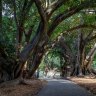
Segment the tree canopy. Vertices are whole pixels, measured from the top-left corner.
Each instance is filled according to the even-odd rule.
[[[82,65],[83,67],[82,71],[83,70],[84,72],[84,67],[89,73],[89,67],[86,65],[91,65],[83,62],[87,60],[89,62],[86,57],[86,56],[91,58],[91,62],[92,61],[95,54],[93,54],[95,49],[91,51],[91,55],[87,54],[92,48],[96,42],[95,43],[96,37],[96,0],[21,0],[0,0],[0,52],[0,58],[2,58],[2,61],[0,61],[1,74],[3,74],[1,77],[2,81],[4,81],[17,78],[22,76],[24,68],[24,67],[27,63],[28,75],[28,77],[31,77],[34,73],[40,64],[42,60],[42,58],[49,49],[56,48],[58,48],[54,46],[59,46],[60,52],[64,55],[59,55],[64,58],[67,63],[67,64],[71,65],[72,69],[77,70],[78,68],[74,68],[77,66],[78,64],[80,70]],[[55,51],[55,57],[57,53],[57,57],[59,53]],[[7,66],[9,66],[10,70],[10,72],[8,71]],[[73,71],[73,75],[74,74],[78,72]],[[51,58],[54,58],[53,54]],[[7,62],[2,62],[5,60]],[[50,54],[49,58],[52,55]],[[73,67],[72,68],[73,64],[75,67]],[[80,59],[75,59],[78,58]]]

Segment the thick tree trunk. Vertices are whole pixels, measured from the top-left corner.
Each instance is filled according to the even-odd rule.
[[[32,77],[32,76],[35,72],[36,70],[39,66],[41,62],[43,56],[45,52],[44,46],[43,46],[39,48],[37,47],[38,48],[34,51],[36,51],[32,64],[30,72],[28,77]]]
[[[62,77],[67,76],[67,71],[68,73],[67,66],[70,66],[70,68],[73,64],[74,59],[72,58],[74,57],[69,46],[68,45],[65,41],[63,36],[62,35],[59,39],[58,37],[58,46],[59,44],[62,50],[61,52],[62,54],[61,53],[62,57],[64,57],[65,62],[61,67],[61,75]]]
[[[83,66],[85,55],[85,44],[83,38],[84,38],[82,33],[79,31],[81,33],[78,33],[78,44],[77,48],[78,46],[77,55],[77,59],[76,64],[74,64],[72,73],[70,74],[73,75],[78,75],[76,76],[80,75],[84,75],[84,70],[82,66]]]
[[[35,36],[33,41],[29,44],[28,43],[27,50],[22,51],[22,52],[18,61],[16,61],[12,69],[9,69],[12,71],[10,76],[11,76],[11,79],[14,79],[19,78],[23,76],[23,70],[25,63],[28,59],[30,56],[31,54],[32,56],[32,51],[33,53],[36,49],[36,52],[32,67],[33,67],[32,70],[31,74],[33,75],[33,74],[38,67],[41,61],[42,57],[44,53],[43,51],[45,50],[44,47],[46,41],[47,43],[48,37],[47,39],[44,33],[45,31],[42,24],[41,24],[38,29],[37,32],[36,36]],[[4,79],[8,80],[6,78]],[[6,77],[8,77],[9,78],[7,75]],[[5,74],[4,76],[5,78]],[[37,47],[39,48],[36,48]]]
[[[17,64],[14,69],[14,77],[17,78],[21,76],[22,72],[22,70],[26,61],[27,61],[30,56],[30,54],[31,56],[34,51],[37,45],[42,37],[39,37],[42,35],[40,33],[44,34],[43,33],[44,29],[43,31],[43,25],[41,22],[38,27],[37,32],[31,42],[25,46],[24,50],[20,53],[19,58],[19,62],[18,60]]]
[[[61,47],[63,51],[62,50],[63,55],[66,60],[68,65],[72,65],[73,63],[73,55],[70,48],[66,42],[65,43],[64,37],[61,37],[58,42]]]
[[[73,70],[72,74],[70,75],[79,75],[80,73],[80,47],[81,35],[81,31],[78,31],[78,37],[77,46],[77,50],[76,63],[73,67],[74,67]]]

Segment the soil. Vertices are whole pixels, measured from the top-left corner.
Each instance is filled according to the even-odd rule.
[[[69,79],[76,83],[90,91],[90,92],[94,94],[94,96],[96,96],[96,78],[85,77],[81,78],[83,77],[77,78],[79,77],[74,77]]]
[[[35,79],[29,79],[31,80],[26,80],[27,83],[25,84],[20,83],[22,84],[14,84],[12,85],[13,84],[6,86],[4,86],[0,88],[0,96],[35,96],[40,90],[47,82],[43,80]]]

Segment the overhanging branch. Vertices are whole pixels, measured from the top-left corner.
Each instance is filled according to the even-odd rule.
[[[95,25],[86,25],[86,24],[83,24],[83,25],[78,25],[78,26],[73,27],[63,32],[63,35],[66,32],[66,33],[69,33],[75,30],[77,30],[81,28],[91,28],[91,29],[96,29],[96,26]],[[91,35],[92,32],[89,33],[85,40],[88,41],[92,40],[96,38],[96,35],[93,36],[88,38],[87,38],[89,35]],[[87,39],[87,40],[86,40]]]
[[[57,0],[59,1],[53,1],[55,2],[51,3],[51,6],[50,4],[46,11],[47,15],[48,13],[49,18],[55,10],[56,10],[64,4],[70,0]]]
[[[96,1],[94,0],[93,1],[89,0],[87,0],[83,1],[80,5],[73,7],[72,7],[68,10],[67,10],[60,14],[55,17],[57,18],[55,18],[50,26],[48,33],[49,37],[55,29],[62,21],[71,16],[74,14],[75,14],[81,10],[90,6],[90,7],[94,7],[96,5]]]
[[[70,32],[81,28],[89,28],[96,29],[96,26],[94,25],[90,25],[82,24],[84,25],[79,25],[75,27],[71,28],[67,30],[66,31],[66,32]]]
[[[89,38],[88,41],[90,41],[96,39],[96,33],[95,35]]]

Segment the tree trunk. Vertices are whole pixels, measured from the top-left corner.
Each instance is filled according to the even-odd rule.
[[[85,54],[85,44],[83,39],[84,39],[83,35],[81,31],[78,31],[81,33],[78,33],[78,44],[77,48],[78,46],[77,55],[77,59],[76,64],[74,64],[73,68],[74,66],[73,71],[71,74],[72,75],[84,75],[83,72],[84,74],[84,69],[82,67],[84,62]]]
[[[32,77],[32,76],[36,70],[39,66],[40,64],[45,51],[44,46],[40,47],[42,48],[37,48],[34,59],[33,60],[30,72],[28,77]]]
[[[90,51],[86,57],[84,61],[84,66],[82,67],[85,67],[86,71],[89,71],[87,72],[92,73],[93,70],[90,69],[92,69],[91,66],[94,56],[96,52],[96,42],[93,47]]]

